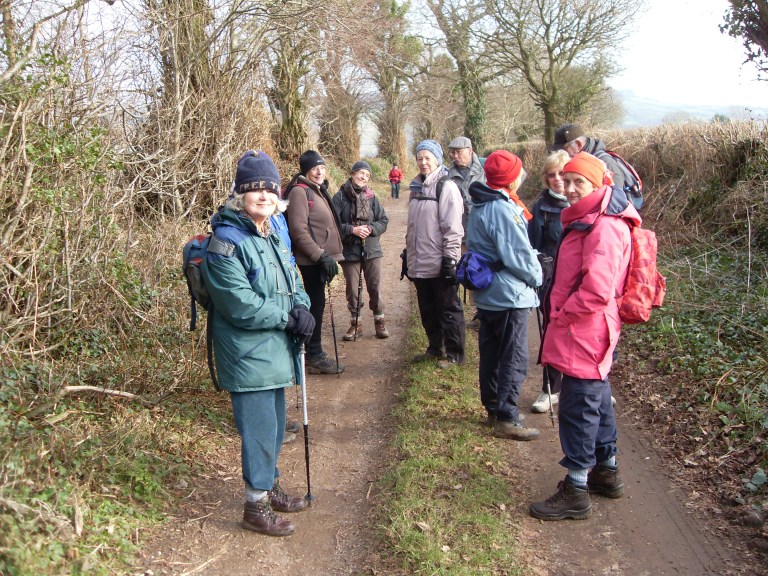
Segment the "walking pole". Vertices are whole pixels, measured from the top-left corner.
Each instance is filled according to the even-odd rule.
[[[552,396],[549,375],[546,365],[542,364],[542,368],[543,378],[547,388],[549,404],[549,416],[552,426],[555,427],[555,417],[552,402]],[[539,306],[536,309],[536,314],[540,337],[540,346],[543,346],[543,334],[542,317],[543,313]]]
[[[310,473],[309,435],[308,427],[309,429],[307,406],[306,383],[305,356],[305,347],[303,341],[299,348],[301,372],[301,387],[302,409],[305,451],[305,456],[307,483],[308,490],[305,498],[311,505],[311,501],[315,499],[311,492]]]
[[[358,327],[361,304],[361,299],[363,284],[363,268],[365,260],[365,239],[361,239],[361,246],[360,263],[358,283],[357,301],[356,305],[355,324],[355,330],[353,338],[353,341],[356,341],[358,331]]]
[[[327,285],[328,293],[328,300],[331,319],[332,332],[334,347],[336,366],[337,374],[340,378],[339,366],[339,362],[338,347],[336,336],[335,321],[332,302],[331,286],[329,281]]]

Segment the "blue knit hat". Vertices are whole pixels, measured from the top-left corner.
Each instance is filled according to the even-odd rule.
[[[241,194],[249,191],[260,190],[267,190],[280,196],[280,177],[277,169],[271,158],[267,154],[262,151],[258,151],[248,150],[238,161],[236,175],[234,185],[234,191]]]
[[[430,139],[421,141],[416,147],[415,152],[416,156],[420,150],[426,150],[433,154],[438,160],[438,165],[442,165],[443,161],[443,152],[441,147],[439,143]]]

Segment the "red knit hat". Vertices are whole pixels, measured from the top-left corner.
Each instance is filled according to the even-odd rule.
[[[484,169],[486,177],[487,185],[495,189],[505,189],[518,178],[522,169],[522,162],[520,158],[513,154],[505,150],[498,150],[493,152],[487,157],[484,165]]]
[[[573,157],[563,168],[563,173],[573,172],[583,176],[597,188],[603,185],[604,181],[604,176],[606,172],[606,165],[598,158],[586,152],[580,152]]]

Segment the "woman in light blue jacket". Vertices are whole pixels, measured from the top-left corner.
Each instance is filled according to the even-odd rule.
[[[515,195],[523,179],[522,162],[518,157],[504,150],[498,150],[489,155],[485,164],[487,184],[473,183],[469,190],[473,206],[469,216],[466,244],[468,250],[481,254],[495,263],[498,269],[488,289],[475,291],[475,302],[480,323],[479,339],[480,357],[479,378],[481,400],[488,414],[489,423],[493,423],[495,436],[519,440],[532,440],[540,434],[537,429],[523,427],[517,403],[521,388],[528,372],[528,317],[531,309],[539,304],[535,288],[542,284],[542,271],[535,252],[529,243],[524,210],[509,198]]]

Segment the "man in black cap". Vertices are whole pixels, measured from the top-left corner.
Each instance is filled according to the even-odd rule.
[[[614,186],[624,190],[624,173],[614,158],[606,152],[606,148],[605,144],[602,140],[592,137],[586,135],[581,127],[577,124],[563,124],[555,130],[554,142],[549,151],[565,150],[572,157],[583,151],[597,157],[603,161],[611,172],[613,176]]]

